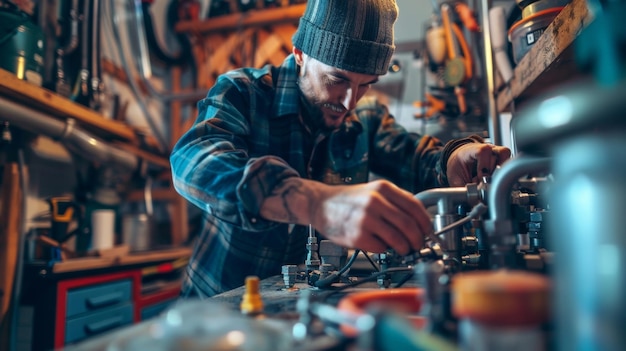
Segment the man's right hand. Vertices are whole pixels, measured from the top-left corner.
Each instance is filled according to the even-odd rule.
[[[298,178],[290,178],[281,186],[273,191],[273,195],[267,198],[261,209],[261,215],[268,220],[301,224],[312,224],[316,230],[330,240],[345,247],[356,248],[371,252],[379,253],[391,248],[402,255],[422,249],[425,235],[433,230],[430,217],[423,204],[410,193],[385,180],[379,180],[364,184],[350,185],[329,185],[315,181]]]
[[[410,193],[385,180],[378,180],[365,184],[338,186],[329,186],[319,204],[313,220],[313,226],[329,239],[343,246],[362,249],[366,251],[379,253],[391,248],[400,254],[405,255],[412,251],[417,251],[423,247],[425,234],[433,230],[429,215],[422,203]]]

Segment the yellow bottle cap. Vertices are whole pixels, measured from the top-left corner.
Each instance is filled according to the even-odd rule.
[[[257,314],[262,312],[264,307],[259,288],[260,284],[260,279],[256,276],[247,276],[245,282],[245,290],[240,307],[241,312],[245,314]]]

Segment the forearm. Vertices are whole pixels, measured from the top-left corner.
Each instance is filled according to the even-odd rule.
[[[329,190],[329,186],[322,183],[297,177],[290,177],[285,179],[279,184],[265,194],[265,199],[262,203],[260,210],[260,214],[265,219],[278,222],[305,225],[313,222],[322,199]]]

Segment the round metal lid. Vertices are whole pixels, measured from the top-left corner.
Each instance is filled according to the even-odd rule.
[[[557,90],[545,98],[523,109],[515,117],[515,137],[518,150],[533,153],[539,152],[564,139],[585,133],[589,133],[600,130],[622,130],[626,132],[626,81],[611,87],[601,86],[594,83],[584,84],[579,84],[572,88]]]

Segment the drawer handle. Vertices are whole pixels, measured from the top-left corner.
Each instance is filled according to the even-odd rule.
[[[114,292],[95,297],[87,298],[86,302],[88,306],[93,308],[97,308],[117,303],[121,301],[123,297],[123,293],[118,291]]]
[[[90,324],[86,324],[85,327],[87,334],[92,334],[99,333],[104,331],[109,330],[115,327],[122,325],[123,320],[123,316],[115,316],[110,318]]]

